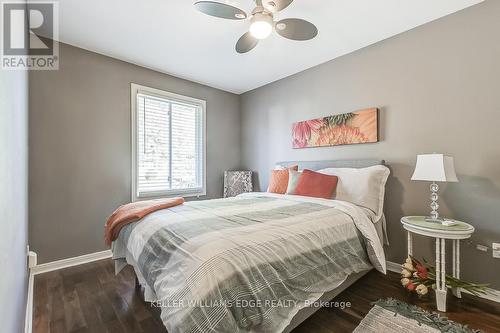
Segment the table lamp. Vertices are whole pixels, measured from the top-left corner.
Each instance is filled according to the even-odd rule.
[[[438,193],[439,187],[436,182],[458,182],[458,181],[455,171],[453,157],[447,156],[440,154],[432,153],[434,154],[429,154],[417,155],[417,160],[415,169],[411,180],[428,181],[432,182],[430,186],[431,195],[430,196],[431,202],[430,206],[431,210],[430,216],[426,218],[426,221],[437,222],[442,222],[445,220],[440,217],[438,211],[439,206],[438,202]]]

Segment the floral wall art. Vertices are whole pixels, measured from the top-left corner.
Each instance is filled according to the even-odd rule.
[[[294,123],[292,127],[292,138],[293,148],[302,148],[354,144],[378,142],[378,108],[372,108],[354,112],[329,116],[321,118]]]

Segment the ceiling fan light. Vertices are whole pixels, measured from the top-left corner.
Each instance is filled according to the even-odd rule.
[[[258,39],[264,39],[268,37],[272,32],[273,28],[272,21],[272,17],[268,15],[259,13],[253,16],[249,30],[252,36]]]

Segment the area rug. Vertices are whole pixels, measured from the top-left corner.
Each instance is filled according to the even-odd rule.
[[[469,327],[452,321],[436,313],[428,312],[415,305],[411,305],[395,299],[390,298],[379,300],[373,303],[373,307],[354,331],[356,333],[377,333],[381,332],[388,333],[399,333],[403,332],[422,333],[434,333],[438,332],[457,333],[478,333],[482,331],[470,329]]]

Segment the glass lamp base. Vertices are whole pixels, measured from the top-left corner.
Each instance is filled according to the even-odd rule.
[[[431,202],[430,207],[431,209],[430,216],[426,217],[425,221],[432,222],[436,222],[441,223],[445,220],[441,218],[440,217],[438,211],[439,206],[438,201],[439,196],[438,195],[439,186],[434,181],[430,186],[431,195],[430,196]]]

